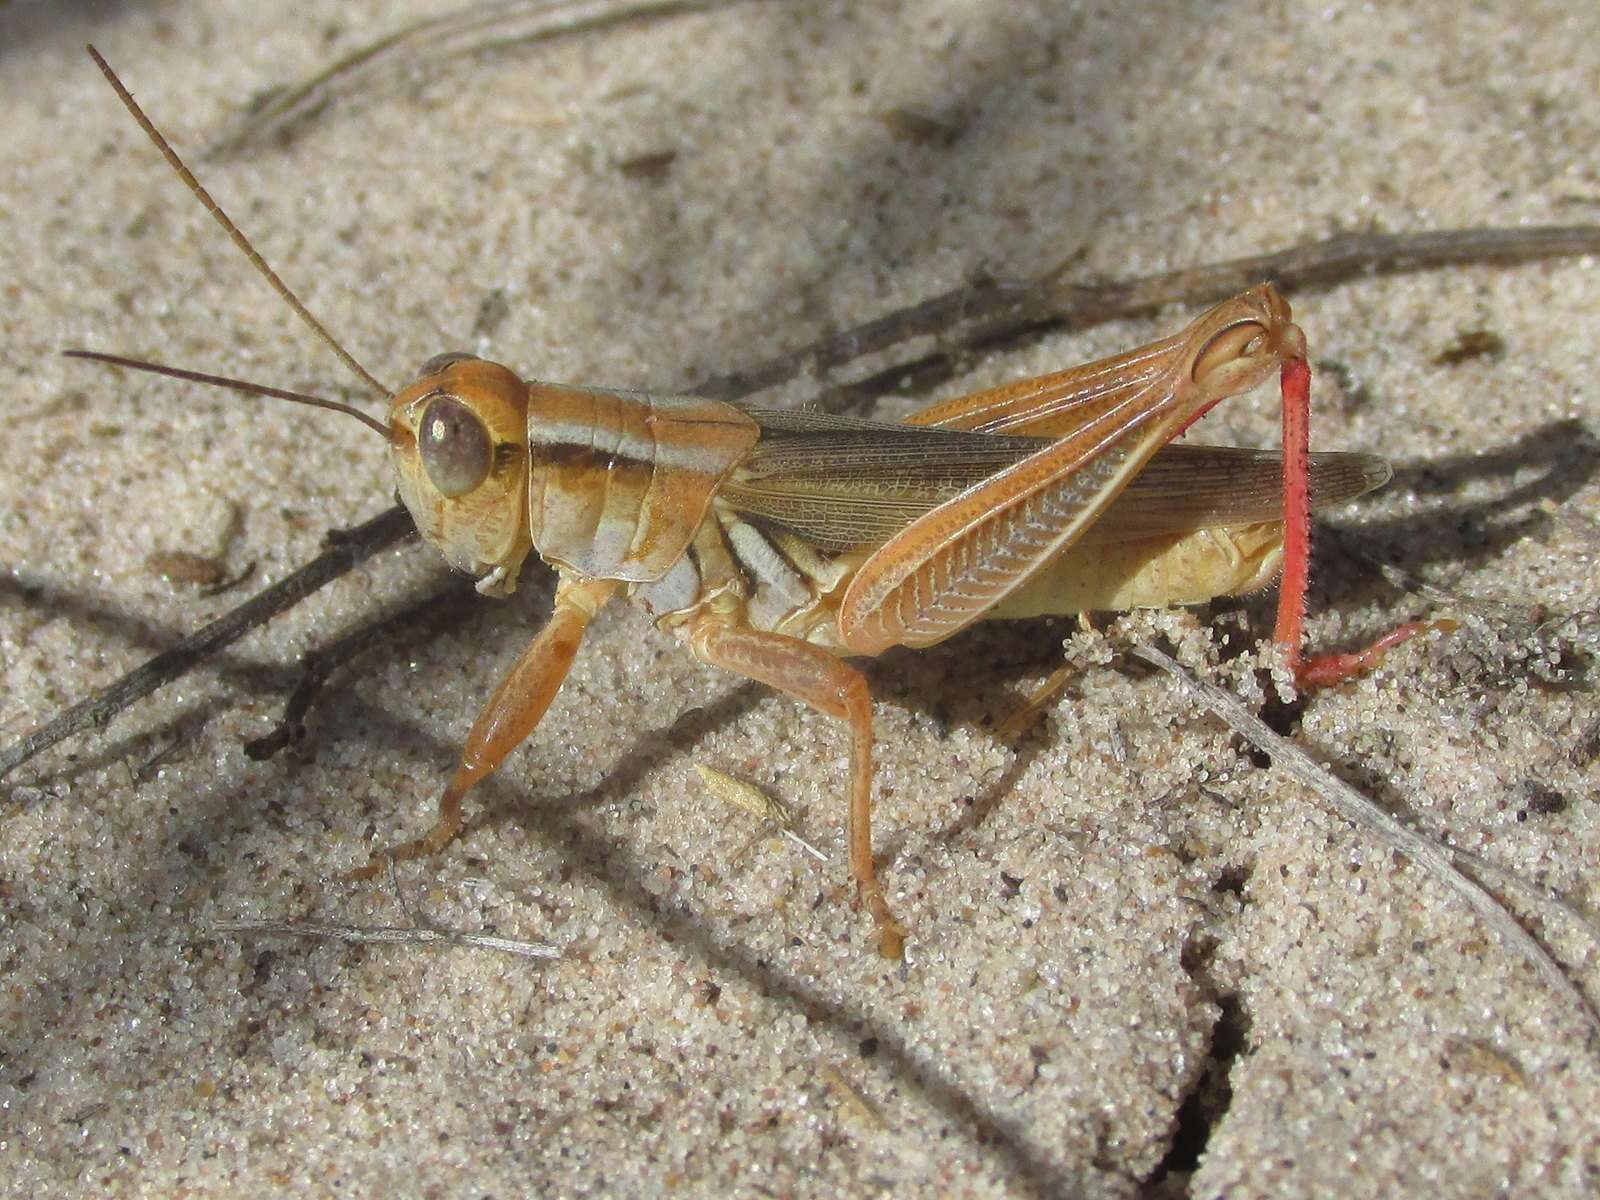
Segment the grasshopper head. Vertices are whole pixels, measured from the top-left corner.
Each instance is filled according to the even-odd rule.
[[[424,537],[454,568],[479,576],[478,590],[493,595],[509,595],[532,544],[527,525],[527,387],[517,375],[501,365],[464,354],[445,354],[426,361],[417,379],[393,398],[388,421],[388,435],[401,498]]]

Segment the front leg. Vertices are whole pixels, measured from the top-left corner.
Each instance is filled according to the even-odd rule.
[[[850,782],[847,836],[850,872],[878,928],[880,953],[886,958],[899,959],[903,954],[904,930],[889,909],[876,876],[871,845],[872,723],[871,696],[864,676],[826,650],[796,638],[734,627],[717,616],[702,616],[689,631],[688,644],[698,659],[770,686],[813,707],[817,712],[847,722],[850,735]]]
[[[463,823],[461,804],[463,797],[478,782],[492,773],[537,727],[569,671],[589,621],[619,586],[615,581],[582,579],[563,574],[559,580],[552,613],[547,623],[515,663],[478,716],[463,749],[461,761],[440,799],[438,818],[432,829],[421,838],[374,854],[367,865],[349,873],[348,879],[373,879],[388,863],[435,853],[456,836]]]

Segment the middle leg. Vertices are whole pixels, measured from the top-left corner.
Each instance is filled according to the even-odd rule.
[[[826,650],[792,637],[734,627],[719,617],[701,617],[689,631],[688,644],[697,658],[772,687],[811,706],[820,713],[847,722],[850,734],[850,783],[847,837],[851,875],[878,928],[880,954],[898,960],[903,954],[904,930],[891,912],[877,880],[871,846],[872,725],[871,696],[864,676]]]

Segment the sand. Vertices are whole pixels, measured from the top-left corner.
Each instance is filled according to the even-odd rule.
[[[258,764],[241,747],[273,723],[300,655],[435,585],[443,567],[415,545],[384,554],[169,689],[7,777],[0,838],[0,1186],[8,1195],[543,1195],[1586,1196],[1600,1182],[1600,1056],[1577,1014],[1434,879],[1322,810],[1156,674],[1116,659],[1119,636],[1230,639],[1232,656],[1270,629],[1270,596],[1125,624],[1076,645],[1084,669],[1015,748],[989,726],[1059,662],[1068,621],[1003,624],[867,665],[878,703],[877,845],[890,898],[912,932],[904,964],[885,963],[848,899],[842,842],[844,740],[828,720],[695,663],[627,605],[603,613],[542,729],[470,803],[470,831],[441,855],[376,886],[339,881],[375,847],[419,832],[477,708],[549,607],[540,576],[445,634],[382,648],[336,678],[300,748]],[[1070,260],[1086,280],[1184,266],[1354,231],[1600,221],[1600,44],[1589,5],[1066,5],[752,2],[388,76],[322,113],[294,139],[203,166],[203,178],[310,305],[386,383],[443,349],[492,353],[531,377],[669,390],[979,278],[1022,278]],[[237,0],[48,4],[0,6],[5,400],[0,463],[0,734],[15,737],[317,553],[323,533],[381,510],[393,491],[382,452],[357,423],[63,361],[61,348],[88,345],[378,404],[291,318],[163,168],[81,51],[92,38],[181,149],[194,153],[253,97],[442,4],[307,0],[294,14]],[[1375,676],[1313,697],[1295,729],[1306,749],[1411,823],[1594,910],[1600,824],[1595,811],[1600,279],[1593,259],[1373,278],[1294,294],[1318,376],[1316,444],[1391,456],[1396,482],[1321,527],[1311,640],[1349,646],[1411,616],[1453,614],[1463,628],[1400,650]],[[1080,361],[1180,327],[1181,310],[977,354],[941,395]],[[552,945],[554,961],[455,945],[367,945],[215,931],[231,919],[441,928]],[[753,782],[790,804],[825,865],[702,789],[697,761]],[[1595,937],[1531,905],[1524,920],[1596,998]],[[1208,418],[1210,440],[1270,445],[1276,401],[1263,392]],[[152,555],[211,555],[248,581],[219,596],[163,580]],[[1496,353],[1441,362],[1472,331],[1499,338]],[[1219,678],[1249,689],[1248,659],[1232,659]],[[766,400],[805,403],[805,380]]]

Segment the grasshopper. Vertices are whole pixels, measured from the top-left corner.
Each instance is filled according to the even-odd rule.
[[[815,413],[747,408],[689,395],[663,395],[531,381],[499,363],[456,352],[427,360],[411,383],[391,395],[305,309],[184,165],[93,47],[89,51],[137,123],[264,278],[355,373],[390,400],[386,420],[313,396],[86,350],[70,355],[341,411],[377,431],[389,448],[401,497],[425,539],[490,597],[510,594],[531,554],[557,572],[553,612],[480,712],[425,836],[377,854],[354,876],[371,877],[387,862],[440,851],[461,830],[463,798],[535,730],[563,682],[596,611],[624,591],[699,660],[768,685],[845,724],[849,733],[848,866],[887,957],[901,956],[904,934],[877,879],[871,845],[873,706],[865,677],[844,659],[940,642],[979,620],[1191,603],[1266,587],[1281,574],[1276,636],[1300,685],[1330,683],[1365,668],[1418,627],[1406,625],[1360,653],[1307,659],[1301,652],[1310,509],[1355,498],[1390,478],[1385,461],[1367,454],[1307,453],[1308,372],[1305,339],[1278,290],[1266,283],[1213,307],[1179,333],[1111,358],[932,405],[897,424]],[[1278,375],[1284,407],[1284,454],[1173,442],[1208,409]]]

